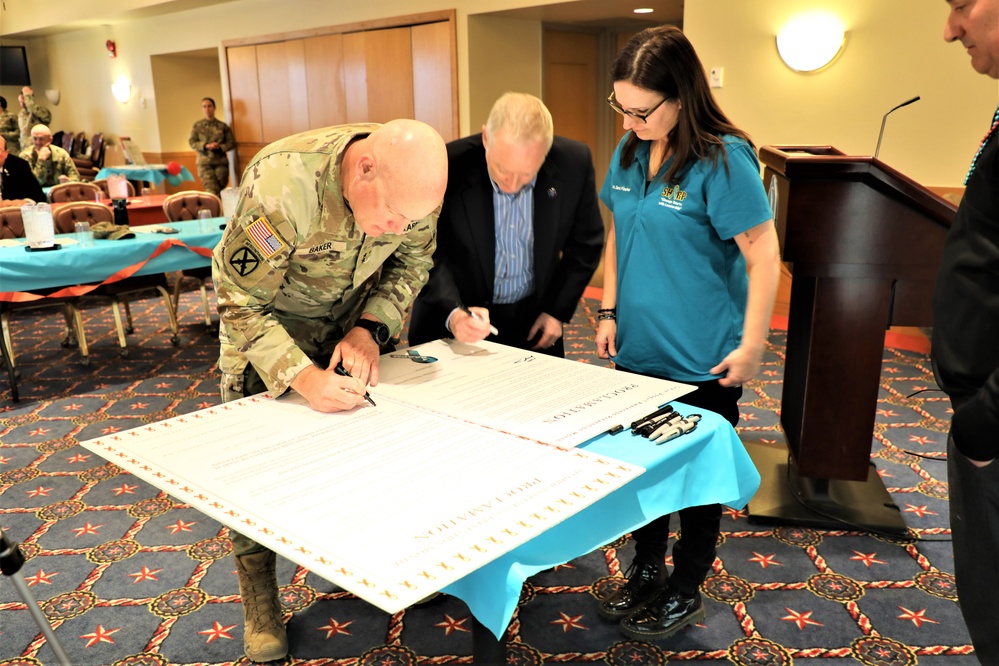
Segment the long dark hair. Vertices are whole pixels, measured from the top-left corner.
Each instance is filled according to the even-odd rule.
[[[668,100],[679,100],[681,104],[676,125],[666,136],[673,153],[673,160],[665,175],[665,182],[673,184],[688,164],[709,156],[715,165],[720,152],[727,172],[728,168],[721,135],[736,135],[753,145],[747,133],[734,126],[721,109],[711,93],[702,64],[690,42],[679,28],[670,24],[646,29],[634,36],[625,46],[612,63],[611,72],[614,82],[625,81],[639,88],[660,93]],[[640,139],[632,132],[628,137],[622,151],[620,161],[622,168],[632,164]]]

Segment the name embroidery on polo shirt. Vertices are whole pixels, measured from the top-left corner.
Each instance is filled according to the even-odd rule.
[[[619,191],[627,192],[631,192],[631,188],[624,186],[617,185],[613,185],[612,184],[611,189]]]

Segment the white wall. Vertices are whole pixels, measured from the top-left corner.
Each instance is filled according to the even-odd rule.
[[[892,107],[918,94],[922,99],[888,117],[879,157],[883,161],[927,186],[961,186],[971,159],[999,101],[999,82],[975,72],[962,45],[945,43],[942,37],[948,5],[941,0],[699,0],[685,4],[684,28],[706,68],[724,66],[724,87],[714,91],[723,109],[760,144],[807,144],[832,145],[849,154],[873,155],[883,115]],[[774,37],[785,21],[804,7],[826,8],[841,17],[847,28],[847,42],[840,58],[825,70],[805,75],[788,69],[778,58]]]

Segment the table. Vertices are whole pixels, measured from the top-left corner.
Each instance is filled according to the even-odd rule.
[[[588,450],[645,467],[647,471],[626,485],[530,541],[442,590],[461,599],[466,603],[477,621],[499,639],[503,634],[518,603],[522,584],[530,576],[587,553],[626,534],[660,516],[691,506],[718,503],[737,508],[744,508],[759,486],[761,477],[731,425],[717,414],[674,402],[676,409],[682,413],[700,412],[703,417],[695,431],[659,446],[626,430],[616,435],[604,435],[581,445]],[[502,641],[479,635],[475,637],[475,663],[505,663]]]
[[[99,180],[105,179],[111,174],[124,174],[127,180],[151,182],[158,185],[169,177],[166,164],[150,164],[148,165],[128,165],[108,167],[104,167],[99,171],[94,179]],[[186,167],[181,166],[180,178],[184,181],[195,181],[194,177]]]
[[[95,240],[94,245],[86,248],[68,241],[59,251],[27,252],[22,245],[0,247],[0,301],[16,303],[85,293],[91,291],[94,285],[130,276],[152,275],[185,269],[211,266],[210,252],[221,239],[223,218],[215,218],[207,222],[204,232],[199,220],[170,223],[179,234],[137,233],[135,238],[118,240]],[[0,336],[0,354],[7,369],[13,402],[18,402],[15,374],[3,336]],[[30,292],[59,287],[68,287],[41,297]],[[61,234],[55,236],[56,244],[73,239],[73,234]]]
[[[163,203],[169,195],[165,194],[155,194],[146,196],[129,198],[126,205],[129,216],[129,226],[139,226],[157,224],[169,224],[163,208]],[[52,210],[56,210],[60,207],[72,202],[60,202],[51,204]],[[111,199],[102,199],[98,202],[112,208],[113,203]]]

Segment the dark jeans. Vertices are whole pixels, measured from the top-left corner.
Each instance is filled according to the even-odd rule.
[[[682,594],[689,596],[694,594],[705,579],[715,559],[722,508],[720,504],[684,508],[678,512],[680,523],[680,536],[673,547],[673,569],[668,582],[669,586]],[[742,387],[722,387],[716,379],[705,382],[683,382],[698,387],[695,391],[681,397],[679,401],[697,408],[716,412],[735,426],[739,420],[738,402],[742,394]],[[670,530],[670,513],[634,531],[632,537],[636,543],[636,559],[645,559],[662,562],[666,555]],[[642,374],[620,366],[616,366],[618,370]]]

